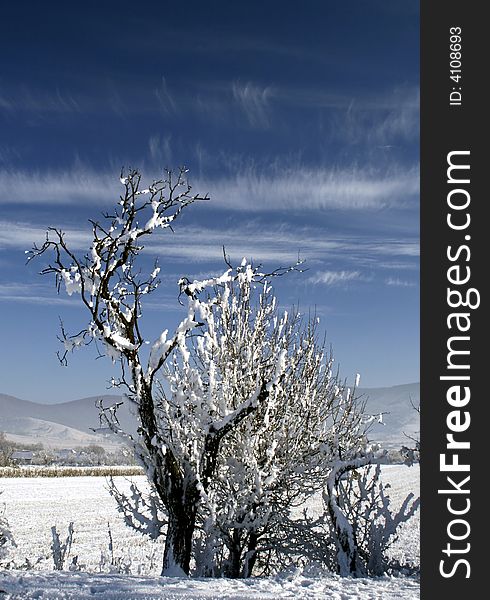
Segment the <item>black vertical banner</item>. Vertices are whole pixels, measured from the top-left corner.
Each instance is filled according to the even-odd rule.
[[[488,23],[484,15],[485,2],[447,0],[443,2],[421,0],[421,337],[422,495],[421,554],[422,563],[421,598],[468,599],[484,597],[487,553],[484,549],[488,531],[487,513],[489,509],[487,445],[490,438],[488,427],[489,386],[485,379],[490,370],[488,359],[488,303],[483,287],[488,268],[490,235],[488,229],[490,197],[488,189],[490,176],[490,155],[487,144],[489,130],[488,103],[485,97],[488,81]]]

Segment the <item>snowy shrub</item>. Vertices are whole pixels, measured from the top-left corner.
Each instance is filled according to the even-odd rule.
[[[401,462],[402,462],[408,466],[411,466],[415,464],[420,462],[420,450],[417,448],[410,448],[406,446],[402,446],[399,451],[400,457]]]
[[[317,337],[317,318],[303,319],[299,313],[279,313],[269,279],[244,260],[238,268],[230,270],[213,283],[213,287],[197,305],[200,327],[196,334],[174,352],[164,371],[169,386],[162,388],[162,402],[169,424],[180,423],[179,411],[187,415],[186,428],[174,427],[174,443],[180,443],[184,454],[194,461],[193,471],[199,477],[200,503],[198,512],[199,534],[196,541],[196,572],[201,575],[224,575],[232,577],[244,577],[272,570],[271,550],[280,543],[291,511],[325,488],[333,465],[342,457],[354,460],[367,455],[366,427],[369,420],[364,417],[362,404],[351,390],[345,388],[333,368],[333,360]],[[233,423],[211,455],[205,453],[210,426],[217,422],[222,429]],[[192,292],[204,284],[194,281]]]
[[[0,467],[6,467],[11,465],[11,459],[12,453],[14,449],[12,443],[8,441],[4,432],[0,430]]]
[[[157,493],[153,487],[151,481],[149,482],[150,490],[143,493],[133,481],[129,481],[129,493],[125,493],[121,492],[115,483],[112,475],[108,480],[108,485],[109,493],[113,496],[116,501],[118,510],[122,515],[126,524],[140,533],[148,535],[150,539],[156,539],[164,533],[168,524],[165,507],[162,503]]]
[[[400,449],[400,453],[404,463],[408,466],[411,466],[416,463],[420,463],[421,445],[420,439],[419,435],[412,435],[404,434],[407,439],[411,442],[410,446],[404,446]],[[420,417],[421,406],[416,404],[411,400],[410,402],[413,409]]]
[[[0,505],[0,561],[6,558],[10,549],[15,547],[15,542],[9,528],[9,525],[4,513],[5,513],[5,507],[2,505]]]
[[[334,543],[330,548],[330,552],[335,551],[335,560],[339,574],[343,576],[381,576],[397,566],[388,559],[386,551],[397,540],[397,530],[401,524],[410,519],[419,508],[420,500],[411,493],[406,497],[398,511],[391,511],[388,486],[382,484],[380,477],[380,464],[363,467],[344,465],[333,472],[326,490],[322,494],[327,517],[324,521],[328,524],[329,537]],[[332,563],[331,555],[326,561]]]
[[[74,530],[74,526],[73,522],[69,522],[67,537],[64,542],[61,542],[56,526],[51,527],[52,539],[51,549],[54,567],[55,570],[64,570],[67,562],[69,558],[73,542]],[[74,556],[69,566],[69,571],[74,571],[79,569],[78,562],[78,557]]]
[[[112,573],[131,574],[132,564],[133,562],[128,548],[125,556],[116,553],[115,548],[112,530],[108,521],[107,525],[108,541],[107,552],[102,551],[100,556],[99,567],[100,572]]]
[[[402,501],[399,510],[392,510],[388,493],[389,485],[381,482],[379,460],[384,460],[373,453],[357,460],[339,462],[330,469],[328,482],[321,495],[323,502],[323,512],[315,516],[305,507],[300,515],[288,516],[280,524],[280,534],[269,547],[268,564],[274,566],[273,571],[284,570],[294,565],[303,568],[314,568],[318,565],[342,576],[358,577],[377,576],[387,573],[414,573],[414,566],[390,558],[388,550],[397,539],[398,527],[409,520],[419,508],[420,501],[410,494]]]

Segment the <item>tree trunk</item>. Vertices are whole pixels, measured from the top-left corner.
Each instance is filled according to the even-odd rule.
[[[226,575],[231,578],[240,578],[240,559],[242,551],[241,542],[240,530],[236,529],[233,531],[230,550]]]
[[[196,512],[195,508],[191,511],[186,511],[184,506],[178,515],[169,515],[169,522],[166,536],[163,563],[162,575],[172,577],[185,576],[189,575],[192,549],[192,540],[195,527]]]
[[[242,577],[247,578],[251,577],[253,570],[257,557],[257,549],[258,535],[254,532],[250,532],[249,537],[247,549],[247,554],[246,552],[242,573]]]
[[[341,511],[332,493],[331,494],[327,506],[332,522],[335,535],[335,541],[337,548],[337,566],[340,577],[354,576],[355,577],[359,575],[358,568],[358,552],[354,533],[351,525],[343,515],[341,517]]]
[[[181,480],[169,485],[171,490],[167,505],[169,522],[166,535],[162,574],[168,576],[189,576],[193,537],[195,529],[200,496],[195,480],[183,486]]]

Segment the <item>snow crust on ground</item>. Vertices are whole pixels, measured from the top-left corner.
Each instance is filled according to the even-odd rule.
[[[210,600],[275,600],[293,598],[300,600],[318,599],[341,600],[415,600],[419,598],[419,584],[415,579],[409,578],[346,579],[333,576],[317,578],[300,575],[278,578],[259,578],[247,580],[234,580],[218,579],[212,580],[156,577],[143,577],[107,574],[67,573],[58,572],[46,573],[32,572],[21,575],[17,572],[8,572],[0,575],[0,587],[5,593],[0,596],[6,600],[28,600],[32,599],[53,600],[197,600],[205,599]]]
[[[258,578],[247,580],[204,580],[159,577],[163,553],[162,542],[152,542],[126,526],[107,490],[104,477],[61,477],[51,479],[0,479],[1,500],[5,505],[5,513],[18,546],[9,556],[19,567],[27,558],[35,567],[30,570],[8,570],[0,574],[0,600],[16,600],[36,598],[44,600],[83,600],[87,598],[106,600],[172,600],[176,598],[190,600],[218,598],[224,599],[297,598],[328,598],[333,600],[418,599],[420,595],[418,578],[412,577],[361,579],[348,579],[313,571],[295,572],[271,578]],[[419,467],[383,466],[382,480],[390,484],[390,496],[394,507],[399,506],[409,491],[419,495]],[[52,526],[56,525],[62,542],[66,537],[68,525],[72,520],[75,532],[71,556],[77,556],[83,572],[54,572],[50,548]],[[402,528],[398,542],[391,548],[391,554],[400,560],[419,564],[419,512]],[[114,558],[121,565],[126,565],[131,575],[111,572],[108,529],[109,522],[114,544]],[[131,478],[144,488],[145,476]],[[130,486],[123,477],[115,479],[121,487]]]

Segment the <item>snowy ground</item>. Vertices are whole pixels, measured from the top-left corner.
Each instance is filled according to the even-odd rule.
[[[394,579],[380,578],[374,580],[360,579],[341,579],[335,576],[319,578],[307,577],[299,575],[273,579],[269,578],[249,580],[192,580],[114,575],[101,574],[101,575],[54,573],[30,574],[20,578],[11,572],[0,576],[0,589],[4,589],[6,593],[0,595],[7,600],[28,600],[32,599],[53,600],[208,600],[275,600],[291,598],[298,600],[393,600],[397,599],[412,600],[419,598],[419,583],[411,578]]]
[[[416,578],[340,579],[334,576],[324,576],[296,572],[273,578],[252,579],[247,581],[170,579],[158,577],[163,549],[160,543],[151,542],[125,526],[106,488],[105,479],[96,477],[62,477],[51,479],[0,479],[1,501],[6,505],[5,513],[18,546],[9,557],[19,566],[28,561],[35,566],[33,570],[11,570],[0,573],[0,599],[16,600],[38,598],[45,600],[80,600],[97,598],[105,600],[171,600],[175,598],[190,600],[217,598],[255,599],[266,598],[330,598],[334,600],[351,600],[398,599],[415,600],[419,598],[419,583]],[[84,572],[68,573],[54,572],[50,548],[52,526],[56,525],[61,539],[65,538],[69,522],[74,521],[75,533],[71,556],[76,556]],[[419,494],[419,467],[387,466],[383,468],[383,479],[391,484],[391,498],[396,507],[410,491]],[[396,558],[419,563],[419,514],[402,529],[399,540],[392,550]],[[132,574],[110,573],[111,554],[109,550],[108,522],[114,539],[114,562]],[[136,477],[142,484],[145,479]]]

